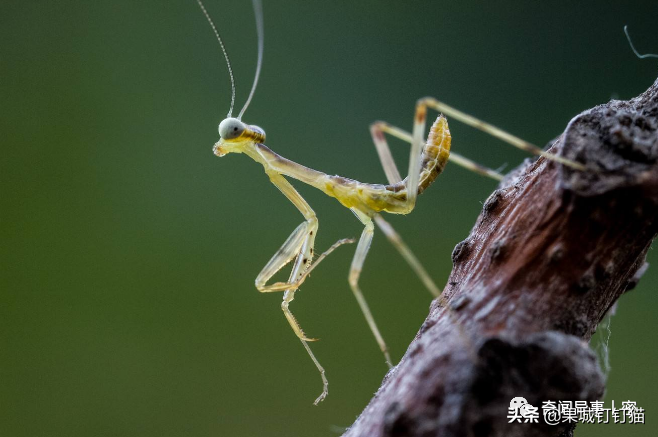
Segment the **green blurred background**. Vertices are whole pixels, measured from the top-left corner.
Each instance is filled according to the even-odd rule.
[[[323,339],[312,347],[328,372],[331,394],[318,408],[311,405],[321,388],[318,374],[280,312],[280,295],[260,295],[253,286],[254,277],[302,218],[269,182],[260,167],[242,155],[216,159],[211,150],[229,103],[229,79],[217,42],[194,1],[1,1],[0,12],[0,436],[335,436],[355,419],[378,386],[387,369],[345,280],[354,247],[339,249],[307,282],[291,306],[309,335]],[[289,158],[324,171],[372,182],[385,181],[368,133],[368,124],[378,118],[409,129],[416,98],[430,94],[540,145],[557,136],[576,113],[614,98],[628,99],[645,90],[656,79],[658,62],[634,58],[621,29],[628,24],[638,50],[658,52],[658,2],[441,2],[399,1],[265,2],[265,56],[261,83],[245,119],[266,129],[270,147]],[[578,428],[577,436],[648,436],[656,434],[658,352],[655,347],[658,270],[652,265],[637,289],[622,298],[611,327],[609,384],[605,402],[632,400],[647,410],[647,425],[597,425]],[[466,237],[494,183],[450,165],[435,186],[421,197],[413,215],[389,218],[443,285],[451,269],[450,254],[455,244]],[[377,233],[362,278],[362,287],[397,361],[426,315],[431,298],[381,234]],[[253,75],[257,50],[251,1],[208,0],[207,6],[223,36],[235,67],[239,108],[245,100]],[[492,167],[517,165],[525,155],[456,122],[451,124],[454,150]],[[322,251],[338,238],[358,236],[362,227],[337,201],[296,184],[321,218],[317,248]],[[406,165],[406,145],[393,145],[397,158]]]

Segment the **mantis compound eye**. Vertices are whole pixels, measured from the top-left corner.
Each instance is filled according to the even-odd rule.
[[[235,118],[227,118],[220,123],[218,129],[220,137],[225,140],[230,140],[235,139],[241,136],[244,132],[246,127],[241,121]]]

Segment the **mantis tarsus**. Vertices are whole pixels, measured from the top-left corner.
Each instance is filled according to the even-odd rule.
[[[313,339],[306,336],[288,307],[297,290],[311,271],[335,248],[352,240],[345,239],[337,242],[314,262],[314,243],[318,228],[318,220],[314,211],[285,177],[290,177],[312,186],[337,199],[342,205],[351,210],[364,227],[349,271],[348,282],[390,368],[392,364],[387,346],[376,324],[359,286],[359,277],[372,240],[376,224],[409,264],[432,294],[438,298],[441,292],[417,258],[389,223],[382,217],[381,213],[408,214],[414,209],[418,195],[428,188],[443,170],[449,159],[468,169],[500,181],[503,175],[463,157],[450,153],[451,138],[446,117],[440,115],[432,125],[426,142],[423,142],[428,109],[433,109],[486,132],[520,149],[581,170],[582,165],[544,151],[504,131],[457,110],[431,97],[423,98],[417,101],[412,134],[382,122],[371,124],[372,138],[389,184],[370,184],[314,170],[282,157],[265,146],[265,131],[259,127],[243,123],[241,119],[254,93],[262,62],[263,42],[262,7],[259,0],[254,0],[259,41],[258,62],[254,83],[246,103],[236,119],[231,116],[235,97],[235,88],[230,62],[221,37],[201,1],[197,1],[217,37],[228,65],[232,88],[231,106],[227,117],[219,125],[220,140],[214,146],[214,153],[220,157],[232,153],[243,153],[262,165],[270,180],[302,214],[305,220],[292,233],[257,276],[255,283],[259,292],[283,292],[282,308],[286,318],[321,373],[324,388],[315,405],[326,397],[328,384],[325,372],[308,345]],[[402,180],[386,140],[385,133],[411,143],[408,176]],[[288,281],[268,284],[269,280],[290,261],[294,264]]]

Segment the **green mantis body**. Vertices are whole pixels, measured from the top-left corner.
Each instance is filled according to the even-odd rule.
[[[461,112],[429,96],[417,102],[411,134],[382,122],[371,124],[371,135],[389,184],[370,184],[314,170],[280,156],[265,145],[265,132],[260,128],[240,121],[247,104],[236,119],[231,114],[219,124],[220,139],[214,146],[214,153],[221,157],[231,153],[243,153],[261,165],[269,179],[300,212],[305,219],[292,233],[257,276],[255,284],[260,293],[283,292],[282,310],[291,327],[306,349],[321,374],[323,385],[322,394],[315,400],[316,404],[326,397],[328,385],[324,370],[307,344],[315,339],[307,337],[289,308],[296,292],[313,269],[338,246],[354,241],[347,239],[338,241],[313,262],[315,240],[318,229],[318,218],[313,210],[286,178],[291,178],[314,187],[335,198],[345,207],[351,210],[364,227],[358,242],[348,276],[348,283],[390,368],[392,363],[388,349],[359,286],[359,278],[372,241],[376,224],[417,274],[426,287],[437,298],[441,292],[417,258],[389,223],[382,218],[382,213],[407,214],[413,211],[418,195],[428,188],[443,170],[449,159],[470,170],[501,181],[502,175],[456,154],[450,154],[451,137],[446,118],[441,114],[432,125],[425,141],[426,120],[428,109],[433,109],[491,134],[518,148],[582,170],[582,165],[546,152],[510,134]],[[407,177],[402,179],[386,141],[385,133],[410,143],[410,156]],[[262,54],[262,16],[259,0],[254,0],[259,33],[259,61],[256,78],[259,74]],[[281,268],[291,262],[292,268],[288,281],[267,284]],[[228,58],[221,39],[201,2],[197,0],[216,34],[228,62]],[[255,88],[255,81],[249,98],[249,102]]]

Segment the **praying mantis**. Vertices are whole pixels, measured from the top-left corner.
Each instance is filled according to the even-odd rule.
[[[503,175],[450,151],[451,138],[446,115],[488,133],[522,150],[580,170],[585,169],[582,165],[545,151],[498,128],[475,118],[431,97],[420,98],[416,104],[412,133],[380,121],[373,123],[370,128],[373,141],[388,184],[366,183],[317,171],[280,156],[265,145],[266,133],[260,127],[243,122],[242,118],[254,94],[262,66],[263,46],[263,14],[260,0],[253,0],[258,34],[258,61],[254,81],[247,101],[237,117],[232,117],[235,98],[235,84],[229,58],[223,40],[201,0],[196,0],[219,42],[227,64],[231,80],[231,102],[228,115],[218,126],[220,138],[213,148],[214,154],[221,157],[231,154],[244,154],[261,165],[270,180],[304,217],[304,221],[294,230],[257,276],[255,286],[262,293],[283,292],[282,310],[292,329],[303,345],[320,373],[323,385],[322,394],[314,401],[316,405],[328,395],[328,382],[325,371],[307,344],[317,339],[307,337],[289,308],[297,291],[311,272],[334,250],[343,244],[355,242],[350,239],[339,240],[313,262],[315,240],[318,229],[318,218],[311,207],[286,178],[291,178],[311,186],[334,198],[353,213],[364,227],[358,242],[348,275],[348,283],[389,367],[393,366],[387,346],[379,330],[359,285],[359,278],[373,238],[376,225],[405,259],[432,295],[440,299],[441,291],[415,255],[389,223],[383,218],[382,213],[409,215],[414,209],[418,196],[426,190],[442,172],[449,160],[470,170],[498,181],[502,180]],[[393,158],[385,135],[396,137],[410,144],[408,175],[403,179]],[[292,268],[288,281],[268,283],[277,272],[292,261]],[[424,140],[428,112],[431,108],[440,113],[429,129],[429,136]]]

